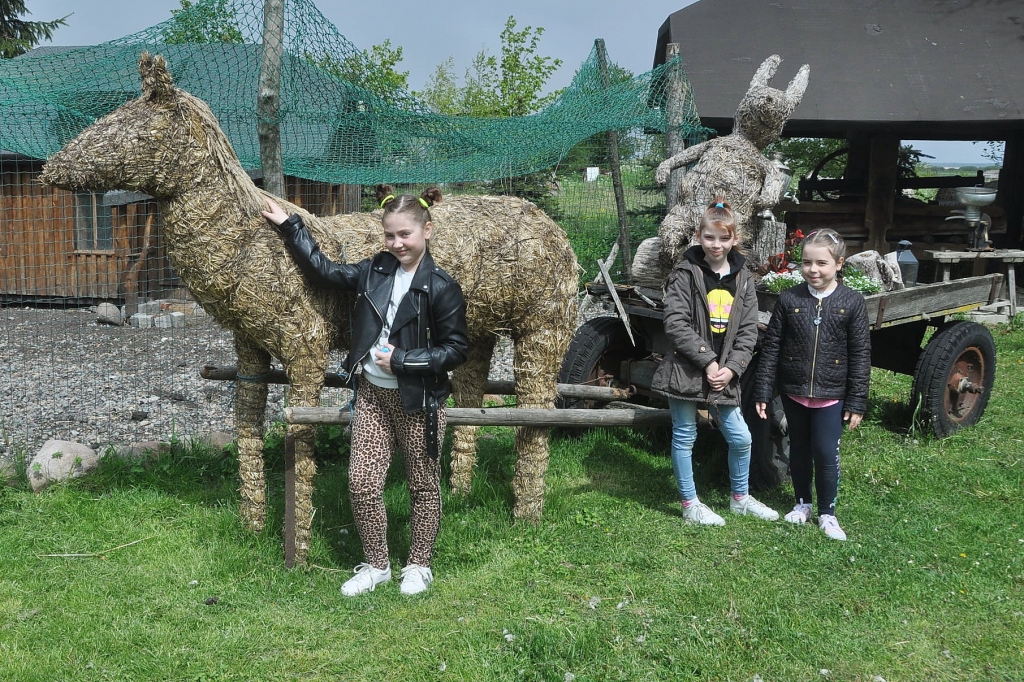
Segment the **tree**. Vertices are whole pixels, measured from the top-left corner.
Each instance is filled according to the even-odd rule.
[[[465,73],[463,86],[458,86],[454,73],[454,61],[450,58],[438,66],[422,92],[413,93],[434,111],[441,114],[495,118],[526,115],[543,109],[557,97],[558,91],[542,96],[541,92],[550,77],[561,65],[563,61],[537,54],[540,39],[545,29],[528,26],[517,32],[515,18],[510,15],[500,36],[501,44],[501,59],[481,49]]]
[[[244,43],[244,37],[238,25],[233,11],[228,5],[227,0],[216,0],[210,3],[194,3],[189,0],[181,0],[181,9],[171,10],[173,22],[164,29],[162,36],[164,41],[169,44]]]
[[[329,73],[358,86],[372,93],[391,104],[397,104],[406,98],[409,71],[399,72],[395,68],[403,59],[403,51],[402,47],[392,48],[389,38],[381,44],[372,46],[369,50],[362,50],[340,60],[328,54],[318,58],[307,55],[307,60]]]
[[[50,21],[39,22],[25,21],[19,18],[24,15],[31,14],[26,8],[23,0],[0,0],[0,58],[7,59],[18,56],[26,52],[44,40],[51,40],[53,32],[59,27],[66,25],[66,20],[70,14],[62,18]]]

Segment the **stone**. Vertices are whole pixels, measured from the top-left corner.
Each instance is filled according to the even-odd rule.
[[[185,327],[186,321],[186,316],[184,312],[176,311],[169,313],[168,317],[170,317],[172,324],[170,325],[174,328],[181,328]]]
[[[153,322],[154,316],[152,315],[140,312],[133,315],[129,318],[129,322],[130,326],[140,328],[149,328],[153,326]]]
[[[95,469],[99,462],[99,454],[90,447],[76,442],[51,439],[44,444],[28,464],[27,473],[32,490],[37,493],[53,483],[83,477]]]
[[[137,309],[138,313],[154,315],[161,312],[161,303],[157,301],[138,302]]]
[[[164,444],[158,441],[143,441],[134,443],[127,447],[118,449],[117,453],[120,458],[131,461],[142,461],[155,458],[164,448]]]
[[[890,291],[904,288],[901,273],[898,266],[885,259],[877,251],[869,250],[846,257],[845,266],[853,267],[881,284],[883,291]]]
[[[173,324],[171,316],[168,314],[162,314],[153,317],[153,326],[159,328],[171,328]]]
[[[235,435],[231,432],[215,430],[197,437],[196,442],[215,451],[221,451],[226,447],[235,442]]]
[[[110,303],[101,303],[96,307],[97,321],[99,323],[119,326],[123,324],[124,320],[121,309]]]

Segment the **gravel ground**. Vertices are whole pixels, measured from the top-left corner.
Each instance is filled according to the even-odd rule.
[[[205,364],[235,365],[232,335],[207,316],[189,317],[186,328],[136,328],[99,324],[93,308],[65,309],[4,308],[0,310],[0,454],[33,453],[49,438],[77,441],[96,449],[148,441],[205,437],[212,432],[234,433],[233,382],[203,380],[198,373]],[[510,343],[499,343],[491,376],[497,378],[511,378]],[[279,419],[285,402],[285,386],[271,384],[267,413],[268,420]],[[348,392],[342,389],[324,389],[323,405],[342,405],[348,401]],[[336,370],[342,357],[335,353],[329,366]]]

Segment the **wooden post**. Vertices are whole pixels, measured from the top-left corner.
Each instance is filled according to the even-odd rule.
[[[683,151],[687,145],[682,130],[685,119],[685,104],[688,92],[680,63],[667,68],[666,107],[665,156],[669,158]],[[685,173],[685,167],[680,167],[671,171],[666,187],[666,207],[669,211],[677,203],[680,184]],[[678,43],[667,43],[665,61],[669,65],[679,56],[680,48]]]
[[[292,568],[295,562],[296,550],[296,534],[295,513],[296,509],[295,490],[295,450],[294,437],[289,431],[285,438],[285,498],[284,521],[284,544],[285,564],[287,568]]]
[[[871,137],[870,152],[867,202],[865,209],[865,225],[868,235],[866,248],[875,250],[884,255],[889,249],[886,234],[892,224],[894,212],[898,155],[900,143],[899,138],[884,133]]]
[[[273,195],[284,198],[285,192],[280,132],[280,86],[283,49],[284,0],[264,0],[263,54],[259,79],[257,103],[258,115],[258,133],[264,189]]]
[[[1024,247],[1022,236],[1024,229],[1024,131],[1015,131],[1006,138],[1002,168],[1000,172],[997,193],[997,203],[1005,210],[1007,221],[1006,248],[1015,249]]]
[[[611,173],[619,225],[619,242],[623,268],[627,281],[631,281],[632,257],[630,242],[630,230],[627,219],[619,156],[617,131],[609,130],[607,134],[608,138]],[[603,88],[607,89],[611,86],[608,68],[608,63],[605,43],[603,39],[599,38],[595,40],[600,76]]]

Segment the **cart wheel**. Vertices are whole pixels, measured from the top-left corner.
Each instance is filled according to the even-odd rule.
[[[940,438],[948,436],[963,427],[975,424],[983,414],[993,385],[996,365],[996,354],[993,339],[987,328],[977,323],[960,321],[949,325],[936,332],[920,355],[915,369],[911,401],[912,408],[920,405],[922,418],[931,422],[934,433]]]
[[[646,353],[643,347],[634,347],[620,318],[602,317],[587,321],[576,330],[565,356],[559,376],[559,383],[620,387],[626,387],[618,378],[621,362],[628,359],[641,357]],[[595,401],[578,398],[559,398],[556,403],[559,408],[589,408],[595,406]]]
[[[782,404],[781,395],[776,391],[772,399],[767,406],[767,419],[762,419],[757,415],[753,393],[753,380],[756,375],[759,359],[756,354],[747,369],[741,377],[741,390],[743,414],[751,434],[751,462],[749,480],[752,487],[759,490],[775,487],[787,480],[789,473],[789,447],[788,426]]]

